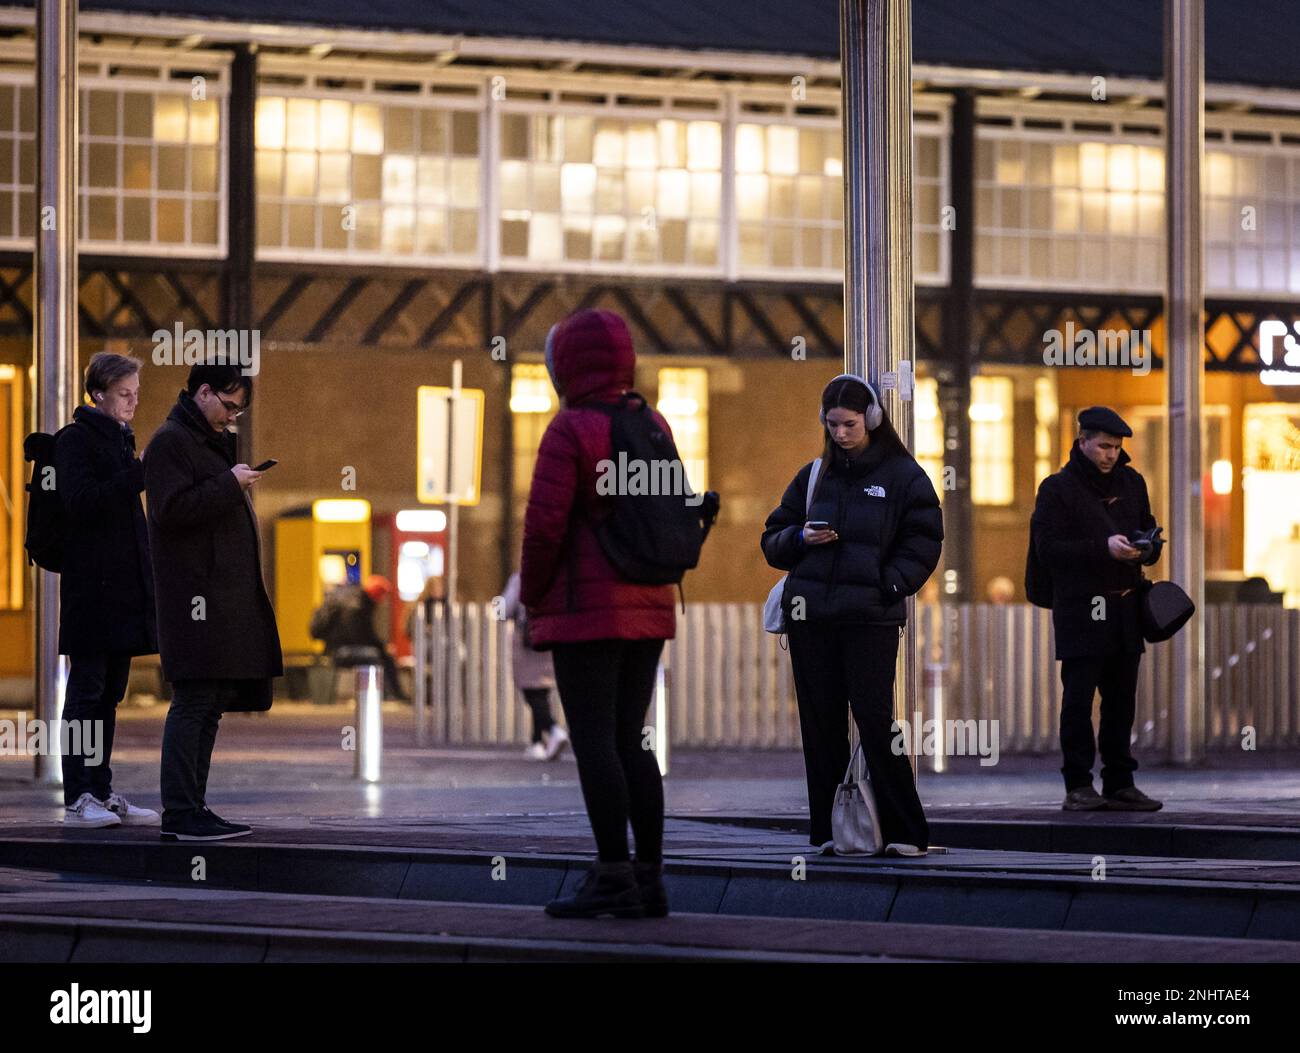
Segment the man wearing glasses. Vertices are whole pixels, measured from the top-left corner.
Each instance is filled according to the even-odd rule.
[[[271,708],[271,680],[284,672],[278,630],[262,575],[259,528],[247,491],[263,474],[236,460],[236,439],[229,429],[252,401],[252,380],[235,364],[199,364],[191,369],[186,388],[147,447],[143,458],[148,510],[148,526],[157,601],[159,648],[164,678],[172,684],[173,697],[164,728],[161,759],[162,839],[186,841],[221,840],[250,834],[249,826],[225,821],[206,807],[206,783],[220,717],[225,711],[261,711]]]

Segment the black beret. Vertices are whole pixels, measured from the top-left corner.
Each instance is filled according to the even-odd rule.
[[[1081,430],[1099,431],[1111,435],[1119,437],[1131,437],[1133,433],[1129,425],[1112,409],[1102,406],[1093,406],[1080,411],[1078,418],[1078,423]]]

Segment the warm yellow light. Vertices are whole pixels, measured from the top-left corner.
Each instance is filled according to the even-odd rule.
[[[544,394],[528,393],[512,395],[510,402],[510,410],[514,413],[545,413],[550,411],[552,404],[550,398]]]
[[[656,407],[662,415],[669,417],[676,416],[689,416],[698,412],[699,407],[696,400],[688,397],[669,397],[660,399]]]
[[[1233,481],[1233,466],[1231,461],[1222,459],[1214,461],[1211,468],[1211,483],[1213,492],[1218,495],[1226,495],[1232,493]]]
[[[1105,189],[1107,184],[1107,149],[1104,143],[1082,143],[1079,150],[1081,184],[1084,189]]]
[[[370,502],[363,499],[321,499],[313,502],[312,509],[313,520],[317,522],[350,523],[368,522],[370,518]]]
[[[996,422],[1003,420],[1003,410],[1000,405],[993,403],[972,403],[968,411],[970,419],[977,422]]]
[[[765,146],[762,126],[741,123],[736,129],[736,171],[744,173],[759,173],[765,171]]]
[[[17,374],[14,366],[9,364],[0,364],[0,380],[10,380],[15,378]]]

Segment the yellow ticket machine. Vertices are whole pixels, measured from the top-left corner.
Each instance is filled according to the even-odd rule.
[[[330,588],[343,583],[360,584],[371,571],[371,517],[369,501],[357,499],[326,499],[315,501],[312,506],[282,515],[275,523],[275,607],[282,647],[286,656],[320,653],[323,645],[309,636],[308,627],[311,615]]]

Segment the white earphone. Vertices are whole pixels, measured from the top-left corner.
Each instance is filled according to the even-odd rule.
[[[862,377],[852,374],[840,374],[832,379],[828,384],[843,379],[852,379],[862,384],[868,391],[870,403],[864,414],[864,424],[867,431],[872,431],[879,427],[883,419],[883,411],[878,394],[872,384]],[[822,425],[826,424],[826,409],[820,409],[819,414]]]

